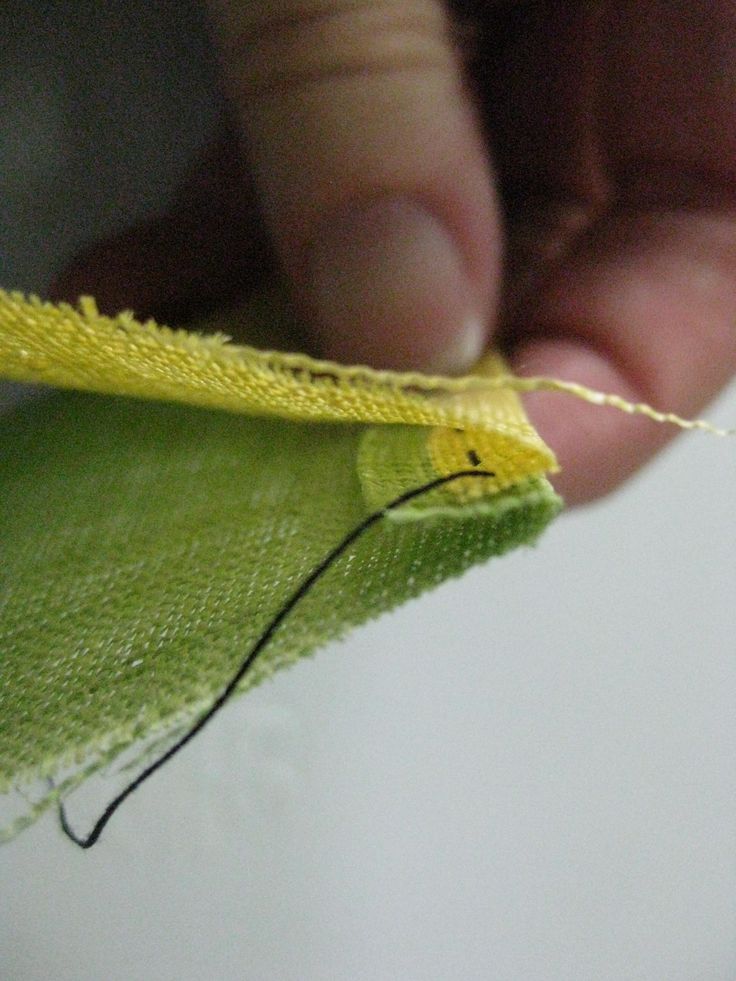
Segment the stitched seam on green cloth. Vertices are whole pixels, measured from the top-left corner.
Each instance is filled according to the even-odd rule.
[[[226,681],[233,666],[291,588],[367,510],[356,471],[359,445],[366,427],[297,424],[111,398],[66,393],[10,414],[0,438],[0,534],[6,546],[0,615],[3,683],[0,687],[0,781],[5,788],[57,773],[72,762],[90,772],[137,738],[184,723],[203,708]],[[286,632],[275,638],[245,685],[252,685],[353,626],[483,559],[535,538],[560,505],[545,480],[537,478],[520,488],[462,507],[435,507],[420,517],[380,523],[356,552],[338,565],[304,602]],[[53,790],[31,809],[36,816],[58,793]],[[62,788],[66,793],[78,778],[71,774]]]

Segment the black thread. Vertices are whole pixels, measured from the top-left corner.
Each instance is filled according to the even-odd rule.
[[[221,693],[206,711],[179,740],[128,784],[107,806],[96,822],[88,837],[79,837],[69,825],[63,801],[59,806],[59,820],[64,833],[81,848],[88,849],[96,843],[108,822],[123,802],[152,775],[190,742],[223,706],[232,695],[244,677],[283,621],[317,581],[330,567],[358,538],[383,517],[404,504],[441,486],[465,477],[496,477],[494,472],[473,470],[457,472],[434,480],[419,487],[403,493],[379,510],[371,514],[345,536],[312,571],[301,583],[271,621]]]

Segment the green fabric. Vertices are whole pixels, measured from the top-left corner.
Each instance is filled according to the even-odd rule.
[[[47,788],[5,834],[7,838],[101,764],[150,733],[170,732],[203,710],[225,684],[284,601],[339,540],[392,494],[423,483],[427,473],[395,468],[404,447],[415,447],[428,430],[384,426],[387,442],[371,426],[300,423],[240,416],[188,407],[65,392],[20,407],[3,418],[0,451],[0,792],[37,787],[40,778],[53,777],[58,786]],[[359,623],[488,558],[535,539],[561,505],[545,478],[534,478],[515,488],[464,504],[443,493],[376,523],[295,608],[244,681],[245,688]],[[390,473],[386,487],[380,482],[381,467]]]

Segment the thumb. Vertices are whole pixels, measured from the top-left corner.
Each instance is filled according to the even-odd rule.
[[[480,354],[495,314],[500,272],[500,231],[489,164],[471,99],[465,87],[446,12],[436,0],[210,0],[226,81],[267,225],[295,302],[326,357],[383,367],[462,371]]]

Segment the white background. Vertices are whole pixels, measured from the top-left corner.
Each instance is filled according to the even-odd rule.
[[[0,851],[0,977],[6,981],[200,981],[445,981],[732,981],[736,974],[736,521],[736,452],[733,444],[696,434],[682,439],[623,492],[594,507],[561,517],[537,547],[490,564],[352,635],[232,705],[193,744],[125,805],[94,850],[82,853],[63,837],[51,815]],[[6,3],[0,9],[0,284],[43,292],[52,274],[86,241],[161,204],[213,127],[219,111],[202,26],[195,5],[112,4],[118,23],[92,3]],[[723,424],[736,423],[736,389],[708,413]]]

